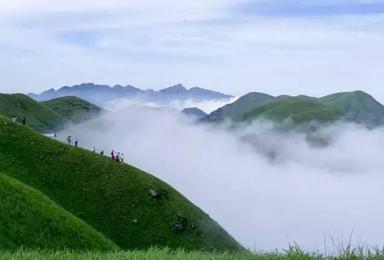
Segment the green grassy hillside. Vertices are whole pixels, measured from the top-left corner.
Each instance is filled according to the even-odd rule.
[[[33,251],[25,250],[14,252],[0,251],[0,259],[5,260],[19,260],[17,259],[39,260],[43,259],[61,260],[69,259],[80,260],[105,260],[109,259],[118,260],[257,260],[255,259],[275,260],[286,259],[283,255],[279,256],[278,254],[268,254],[257,256],[250,253],[234,253],[226,252],[222,253],[216,252],[203,252],[199,251],[187,252],[183,250],[177,250],[173,251],[165,249],[158,249],[152,248],[144,251],[130,251],[108,252],[82,252],[60,251],[51,252],[43,251]],[[296,259],[303,259],[308,260],[311,258],[307,257],[308,258],[293,258]]]
[[[10,118],[17,117],[20,123],[25,116],[27,120],[27,125],[36,130],[42,132],[51,132],[60,129],[61,127],[69,122],[64,118],[47,107],[35,101],[29,97],[25,95],[21,94],[0,94],[0,114],[4,115]]]
[[[93,118],[103,112],[102,108],[99,107],[89,102],[74,96],[70,96],[66,97],[63,97],[43,102],[42,103],[51,109],[65,118],[75,123],[79,123]]]
[[[65,249],[80,250],[107,250],[118,249],[115,245],[82,221],[66,211],[59,207],[52,201],[42,194],[18,181],[0,173],[0,249],[18,249],[21,245],[25,248],[38,249],[50,249],[61,250]]]
[[[140,249],[155,246],[203,250],[239,250],[243,248],[206,214],[168,185],[156,178],[135,168],[128,165],[121,165],[107,158],[94,153],[68,146],[43,136],[27,128],[20,126],[13,127],[9,120],[0,117],[0,171],[42,192],[63,208],[86,222],[96,230],[103,234],[123,249]]]
[[[217,122],[221,121],[225,119],[230,119],[234,120],[245,113],[251,110],[268,103],[274,100],[274,97],[266,94],[253,92],[255,93],[250,93],[240,98],[234,102],[230,104],[224,106],[213,112],[209,115],[202,121]]]
[[[366,126],[372,128],[384,125],[384,106],[377,101],[370,95],[361,91],[338,93],[319,98],[305,96],[291,97],[286,95],[275,97],[259,93],[250,93],[240,98],[236,101],[217,110],[206,117],[201,121],[216,122],[220,122],[226,119],[230,119],[234,122],[257,119],[262,117],[276,121],[283,121],[288,119],[292,119],[294,123],[304,123],[312,121],[329,122],[339,119],[343,121],[358,123]]]
[[[336,120],[340,118],[341,114],[335,109],[327,106],[319,102],[314,99],[306,97],[294,97],[290,98],[286,98],[278,101],[272,102],[248,112],[243,116],[242,120],[251,120],[257,118],[262,118],[269,119],[274,121],[281,122],[285,120],[292,120],[296,124],[307,123],[311,121],[326,122],[331,122]]]
[[[5,260],[27,259],[31,260],[38,259],[38,260],[45,259],[49,259],[62,260],[66,259],[87,260],[91,259],[96,260],[116,259],[123,260],[139,260],[143,259],[148,260],[250,260],[263,259],[267,260],[282,259],[287,259],[278,253],[257,255],[247,252],[236,253],[234,252],[219,252],[185,251],[180,249],[175,250],[151,248],[151,249],[139,251],[128,251],[106,252],[83,252],[61,251],[50,252],[44,251],[39,251],[21,250],[14,252],[0,251],[0,259]],[[310,260],[309,255],[306,259]],[[294,259],[301,259],[299,258],[291,258]]]
[[[48,259],[57,260],[70,259],[83,260],[94,259],[92,260],[116,259],[137,260],[141,259],[150,260],[236,260],[313,260],[368,260],[370,259],[375,260],[384,259],[384,250],[381,248],[353,247],[349,245],[341,246],[337,244],[334,249],[335,253],[307,252],[297,246],[290,246],[287,250],[279,251],[255,253],[245,252],[236,253],[228,252],[221,253],[217,252],[185,251],[180,249],[176,250],[162,249],[152,248],[147,250],[137,251],[93,252],[85,252],[57,251],[53,252],[41,251],[19,250],[15,252],[4,251],[0,253],[0,258],[3,260],[27,259],[32,260]]]
[[[370,95],[361,91],[356,91],[354,92],[338,93],[320,98],[319,101],[327,105],[336,109],[342,113],[345,120],[363,124],[369,127],[374,127],[379,126],[384,124],[384,106],[377,101]]]

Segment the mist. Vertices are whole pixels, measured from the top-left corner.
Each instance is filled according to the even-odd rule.
[[[338,123],[323,129],[318,134],[327,140],[328,146],[321,146],[308,142],[306,134],[298,132],[284,132],[276,130],[272,122],[260,121],[234,129],[196,124],[187,117],[176,111],[138,107],[130,107],[119,112],[109,113],[75,127],[60,135],[62,139],[67,133],[79,138],[81,146],[88,149],[95,145],[99,152],[102,148],[108,155],[112,149],[125,153],[126,162],[158,177],[168,183],[206,212],[221,225],[235,238],[246,247],[252,250],[265,251],[287,248],[289,244],[296,243],[305,249],[326,252],[335,250],[339,243],[351,243],[356,246],[384,246],[384,232],[380,229],[384,225],[382,199],[384,195],[382,170],[384,166],[382,155],[384,144],[384,129],[368,130],[358,125]]]
[[[232,103],[238,99],[237,96],[229,99],[209,100],[204,100],[198,101],[191,99],[182,100],[174,99],[167,102],[162,103],[156,102],[144,101],[140,99],[130,98],[123,98],[111,101],[105,104],[104,108],[109,111],[113,111],[117,112],[127,107],[140,106],[140,107],[163,108],[165,107],[181,111],[186,108],[196,107],[207,113],[210,113],[224,106],[224,105]]]

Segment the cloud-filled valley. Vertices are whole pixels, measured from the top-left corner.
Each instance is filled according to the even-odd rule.
[[[226,230],[248,248],[255,250],[267,250],[287,248],[289,243],[297,243],[309,250],[335,250],[335,243],[347,241],[352,234],[353,245],[383,246],[384,236],[379,229],[383,224],[382,216],[384,210],[380,207],[384,193],[382,186],[383,180],[382,171],[384,163],[380,155],[384,144],[384,129],[369,130],[357,125],[340,123],[321,130],[319,135],[329,140],[328,146],[319,146],[308,142],[305,134],[296,132],[284,133],[277,131],[270,122],[258,121],[235,130],[198,124],[176,111],[163,109],[136,107],[127,108],[118,112],[109,113],[99,118],[82,124],[60,134],[61,139],[67,134],[78,137],[82,146],[86,148],[96,146],[98,150],[103,149],[108,154],[113,149],[125,153],[126,162],[151,173],[170,184],[219,222]],[[270,153],[274,153],[274,161],[269,157]]]
[[[198,101],[190,99],[184,100],[172,100],[166,103],[159,103],[147,101],[148,102],[143,102],[142,100],[136,99],[123,98],[111,101],[105,104],[105,108],[110,111],[118,111],[127,107],[131,107],[135,106],[142,107],[142,106],[156,108],[162,108],[166,107],[170,109],[174,109],[180,111],[187,108],[197,107],[207,113],[210,113],[223,106],[233,102],[238,98],[234,97],[233,98],[222,100],[202,100]]]
[[[312,259],[384,258],[383,205],[384,185],[384,73],[384,0],[200,0],[188,1],[154,0],[131,1],[71,0],[12,0],[0,4],[0,256],[35,258],[64,256],[76,258],[225,259],[283,258]]]

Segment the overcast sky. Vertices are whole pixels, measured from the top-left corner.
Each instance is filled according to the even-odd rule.
[[[96,0],[16,0],[10,1],[0,0],[0,92],[40,92],[46,89],[86,82],[109,84],[133,85],[142,88],[163,88],[180,82],[189,87],[198,86],[238,95],[253,91],[266,92],[272,94],[298,94],[319,95],[338,91],[362,89],[376,96],[380,101],[384,101],[383,75],[384,63],[384,1],[374,0],[253,0],[202,0],[186,1],[164,0],[143,0],[139,1],[121,0],[100,1]]]

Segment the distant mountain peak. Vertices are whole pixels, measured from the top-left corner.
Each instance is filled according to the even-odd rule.
[[[47,94],[51,93],[55,93],[56,92],[54,88],[52,88],[48,90],[43,92],[43,93],[47,93]]]
[[[83,87],[84,88],[92,88],[98,86],[100,86],[93,83],[80,83],[82,84],[75,85],[71,87],[67,86],[65,87],[68,88],[77,88],[75,87],[79,88]]]
[[[179,83],[173,86],[174,87],[178,88],[182,88],[186,89],[183,84]]]
[[[121,89],[125,88],[121,85],[117,84],[112,87],[114,89]]]
[[[122,91],[143,91],[131,85],[121,86],[123,85],[116,84],[118,85],[114,85],[112,88],[113,90]]]
[[[182,110],[182,113],[188,116],[189,116],[193,117],[197,119],[201,119],[207,116],[207,113],[206,113],[202,110],[196,107],[192,107],[190,108],[186,108]]]
[[[130,85],[126,85],[125,88],[127,90],[131,90],[142,91],[144,91],[140,89],[135,87],[135,86]]]
[[[197,86],[193,87],[189,90],[207,90],[200,87],[195,87]]]
[[[188,92],[188,91],[183,85],[179,83],[180,84],[177,84],[173,86],[160,90],[161,93],[172,94],[179,94]]]
[[[268,94],[259,92],[250,92],[250,93],[243,95],[245,96],[239,97],[243,99],[248,98],[256,98],[263,97],[274,98],[274,97]]]
[[[356,90],[356,91],[349,93],[357,96],[359,96],[369,98],[375,99],[373,97],[373,96],[365,92],[360,90]]]
[[[232,97],[232,96],[206,89],[195,87],[188,90],[185,86],[180,83],[158,91],[152,90],[143,90],[130,85],[122,86],[124,85],[117,84],[112,87],[105,85],[100,85],[92,83],[81,83],[81,84],[70,86],[65,86],[55,91],[54,89],[44,92],[39,95],[29,94],[30,96],[38,101],[45,101],[56,98],[67,96],[76,96],[83,99],[101,106],[106,103],[121,98],[136,98],[142,101],[146,101],[160,103],[163,105],[173,100],[185,100],[189,99],[197,101],[228,99]]]

